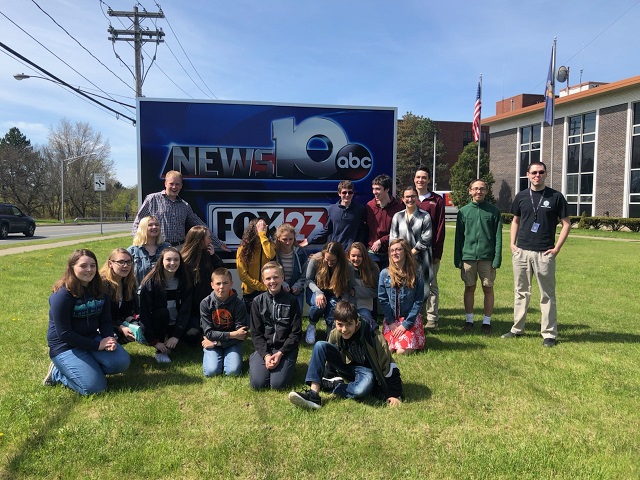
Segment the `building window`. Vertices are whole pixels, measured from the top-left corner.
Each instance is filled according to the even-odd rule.
[[[528,166],[532,163],[539,162],[541,161],[541,124],[537,124],[521,128],[520,156],[519,165],[519,185],[518,191],[525,190],[530,186],[526,174],[528,170]]]
[[[633,129],[631,159],[630,182],[629,215],[629,217],[636,218],[640,218],[640,103],[635,103],[633,106]]]
[[[566,178],[567,182],[567,199],[570,215],[581,215],[584,211],[588,217],[592,215],[594,183],[595,135],[596,117],[596,112],[591,112],[586,114],[569,117],[569,125]]]

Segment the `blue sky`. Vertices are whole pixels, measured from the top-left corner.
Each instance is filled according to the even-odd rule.
[[[640,0],[615,0],[604,2],[488,0],[484,2],[413,0],[391,2],[375,0],[327,0],[320,2],[292,0],[178,1],[160,2],[167,19],[155,21],[164,30],[166,43],[158,46],[156,63],[146,76],[142,94],[150,98],[184,98],[340,105],[397,106],[399,117],[408,111],[436,120],[471,121],[479,74],[483,74],[483,118],[495,115],[495,102],[522,93],[543,93],[554,36],[558,38],[557,64],[571,67],[571,85],[584,81],[612,82],[640,74],[640,56],[635,39],[640,19]],[[107,31],[110,21],[116,29],[126,29],[131,22],[105,16],[108,6],[117,11],[131,11],[135,2],[119,0],[34,0],[96,57],[123,80],[118,79],[57,26],[32,0],[0,0],[0,41],[68,83],[95,92],[94,84],[124,103],[135,103],[133,89],[133,49],[125,42],[116,42],[115,50],[122,60],[117,59]],[[49,129],[65,117],[74,122],[87,122],[109,140],[118,179],[127,186],[137,183],[136,127],[74,96],[71,92],[41,79],[14,80],[13,73],[39,74],[0,50],[0,136],[16,125],[34,144],[45,145]],[[23,32],[18,25],[88,79],[84,79]],[[150,43],[145,45],[145,65],[149,65],[156,48]],[[143,0],[137,5],[153,13],[159,9],[154,2]],[[133,117],[133,113],[106,100],[109,105]],[[155,30],[154,21],[145,20],[142,25]]]

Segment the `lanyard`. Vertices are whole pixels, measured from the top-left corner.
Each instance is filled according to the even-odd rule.
[[[537,217],[538,211],[541,205],[542,201],[544,197],[544,192],[546,188],[541,191],[541,194],[540,199],[537,206],[535,204],[533,198],[532,190],[530,189],[529,188],[529,193],[531,202],[534,212],[534,222],[537,222]]]

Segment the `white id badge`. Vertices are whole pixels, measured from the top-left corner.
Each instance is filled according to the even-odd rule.
[[[532,223],[531,232],[536,233],[538,233],[537,232],[539,228],[540,224],[536,222]]]

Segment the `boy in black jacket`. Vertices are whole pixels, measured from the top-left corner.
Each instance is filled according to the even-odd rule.
[[[362,321],[358,315],[355,306],[345,301],[339,301],[334,310],[335,329],[331,333],[327,342],[317,342],[314,346],[305,381],[311,388],[301,392],[290,392],[289,399],[293,404],[305,408],[318,409],[322,406],[319,394],[321,386],[339,396],[347,398],[361,399],[376,391],[385,399],[390,406],[398,406],[403,398],[403,387],[399,370],[393,361],[386,341],[379,331],[374,332],[366,321]],[[323,378],[326,365],[337,372],[342,377]]]
[[[297,298],[282,288],[284,277],[283,268],[277,263],[272,261],[265,264],[261,270],[262,281],[267,286],[267,291],[257,296],[252,302],[250,324],[251,336],[255,351],[250,357],[249,363],[251,388],[256,389],[270,387],[274,389],[281,389],[287,387],[291,382],[294,367],[297,359],[299,343],[302,335],[300,307]]]

